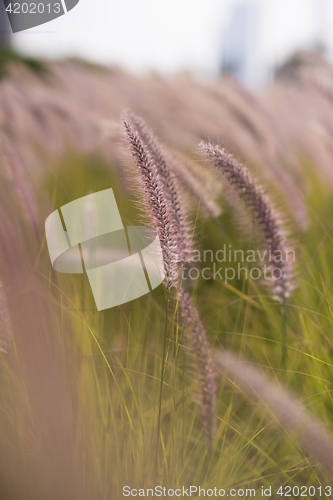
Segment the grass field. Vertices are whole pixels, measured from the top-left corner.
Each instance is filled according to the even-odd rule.
[[[34,189],[30,191],[3,167],[0,174],[0,268],[2,288],[0,335],[5,352],[0,352],[0,500],[99,499],[123,499],[123,487],[151,489],[159,485],[174,489],[195,485],[207,489],[255,489],[259,498],[261,489],[273,488],[270,498],[284,498],[277,493],[280,487],[315,487],[306,491],[306,497],[330,497],[325,489],[333,478],[321,455],[321,441],[302,428],[302,419],[294,429],[270,409],[260,395],[257,401],[237,379],[217,364],[218,395],[215,411],[216,433],[211,452],[207,449],[201,417],[196,367],[191,361],[191,347],[184,342],[184,331],[175,290],[171,290],[168,307],[166,357],[162,399],[159,446],[157,436],[164,329],[166,322],[166,295],[163,285],[141,299],[98,313],[86,275],[57,274],[51,267],[43,228],[46,217],[55,209],[90,192],[113,188],[124,225],[141,224],[135,196],[126,187],[127,173],[101,155],[77,151],[68,147],[67,152],[49,157],[45,173],[29,173]],[[300,156],[298,167],[304,186],[302,200],[309,216],[309,228],[303,232],[289,214],[283,194],[273,182],[267,184],[267,191],[284,214],[295,254],[294,288],[286,306],[286,332],[283,336],[281,305],[261,282],[250,279],[194,279],[188,288],[206,329],[213,353],[224,352],[246,361],[266,380],[288,391],[295,407],[304,408],[304,415],[326,428],[328,440],[332,433],[333,401],[332,276],[332,222],[333,206],[332,187],[319,172],[314,162]],[[198,200],[188,207],[196,249],[216,252],[226,246],[232,249],[258,249],[251,225],[245,231],[236,221],[233,206],[226,203],[223,193],[215,201],[224,208],[220,217],[204,217]],[[212,262],[199,262],[196,266],[212,277]],[[28,209],[32,191],[36,208],[33,214]],[[33,153],[41,159],[45,153]],[[235,498],[245,497],[240,491]]]

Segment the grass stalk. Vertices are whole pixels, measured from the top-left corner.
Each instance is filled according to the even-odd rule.
[[[286,328],[287,327],[286,323],[287,319],[286,314],[286,300],[284,299],[281,306],[281,338],[282,354],[281,365],[283,369],[286,365],[287,357],[286,341],[287,337]]]
[[[162,402],[163,390],[164,376],[165,368],[165,362],[166,348],[167,338],[168,316],[169,296],[169,292],[168,290],[166,297],[165,321],[165,323],[163,345],[162,361],[161,372],[160,391],[159,400],[158,421],[157,426],[157,458],[156,463],[158,467],[159,450],[161,419]]]

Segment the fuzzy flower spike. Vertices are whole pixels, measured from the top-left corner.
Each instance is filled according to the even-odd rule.
[[[165,154],[161,146],[158,142],[153,133],[141,117],[139,117],[129,110],[127,114],[130,123],[140,139],[144,147],[152,159],[161,183],[163,184],[165,193],[168,199],[168,208],[172,215],[173,222],[176,226],[176,234],[178,241],[178,245],[181,251],[181,261],[186,262],[189,260],[191,251],[191,240],[190,229],[186,219],[182,203],[177,190],[173,173],[169,165],[171,162]]]
[[[272,289],[274,299],[284,304],[288,298],[293,287],[292,280],[292,270],[288,250],[290,250],[286,242],[286,233],[270,199],[253,177],[246,167],[239,162],[223,149],[208,143],[203,142],[199,145],[204,151],[209,161],[223,174],[224,178],[228,181],[240,198],[251,215],[254,223],[258,230],[261,236],[269,255],[267,270],[269,274],[267,279]]]
[[[177,226],[169,197],[158,171],[158,159],[152,148],[147,143],[144,137],[137,128],[132,126],[128,121],[124,120],[125,129],[127,138],[132,154],[136,161],[137,170],[139,174],[144,197],[144,212],[149,222],[157,232],[160,241],[162,252],[164,268],[164,282],[167,292],[178,283],[180,274],[181,250],[177,230]]]

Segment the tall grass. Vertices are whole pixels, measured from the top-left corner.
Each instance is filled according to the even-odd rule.
[[[11,67],[0,84],[1,143],[9,147],[2,149],[0,169],[0,499],[122,499],[124,486],[148,489],[160,484],[169,488],[196,485],[206,488],[264,488],[288,485],[323,487],[329,484],[331,472],[329,443],[332,438],[332,287],[332,197],[330,144],[327,135],[332,126],[328,97],[303,83],[297,96],[288,79],[276,83],[264,95],[251,98],[225,81],[205,87],[184,77],[165,82],[161,79],[137,80],[121,72],[87,68],[77,62],[49,65],[47,82],[19,67]],[[147,141],[147,130],[137,118],[128,121],[127,134],[142,179],[135,194],[127,189],[128,171],[123,164],[124,151],[117,141],[122,137],[120,111],[130,107],[141,113],[164,143],[180,150],[176,163],[166,161],[178,194],[177,180],[188,172],[195,181],[195,190],[188,190],[189,227],[199,250],[259,248],[250,221],[246,233],[234,225],[232,205],[224,204],[223,190],[218,197],[209,165],[194,163],[192,151],[204,136],[227,142],[228,149],[245,158],[251,178],[265,179],[266,191],[277,203],[298,238],[296,288],[288,287],[288,318],[284,340],[281,336],[281,308],[259,281],[235,277],[227,281],[214,276],[209,261],[191,262],[206,274],[190,281],[181,271],[180,231],[175,230],[178,207],[173,195],[161,196],[170,185],[169,170],[153,159],[158,143]],[[42,223],[52,211],[77,198],[112,186],[125,225],[134,225],[143,219],[137,208],[144,198],[148,219],[160,233],[166,264],[173,269],[162,286],[134,302],[97,313],[87,276],[55,273],[50,264]],[[278,182],[271,182],[271,164],[266,166],[257,141],[274,146],[274,157],[291,177],[289,188],[297,193],[298,209],[310,219],[307,232],[294,203],[287,203]],[[281,412],[283,397],[289,406],[302,412],[295,434]],[[210,358],[212,350],[223,350],[223,377],[218,381]],[[200,198],[208,195],[224,212],[201,210]],[[326,133],[304,131],[307,116],[316,119]],[[174,289],[186,294],[187,308],[182,306]],[[289,355],[283,367],[280,362],[281,344]],[[85,104],[86,95],[90,95],[90,114]],[[156,457],[157,433],[160,440],[158,461]],[[160,340],[166,329],[164,354]],[[218,87],[225,85],[228,89],[222,97]],[[309,69],[317,79],[317,65]],[[170,291],[166,315],[166,289]],[[312,104],[306,108],[303,101],[310,98]],[[238,262],[227,263],[236,269]],[[250,261],[241,266],[251,268]]]

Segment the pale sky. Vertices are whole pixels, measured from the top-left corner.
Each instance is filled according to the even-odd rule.
[[[259,21],[254,36],[256,40],[255,45],[258,56],[265,64],[282,60],[296,49],[309,46],[319,32],[333,53],[333,3],[329,0],[80,0],[79,4],[67,14],[42,26],[14,35],[14,44],[19,50],[29,54],[49,57],[78,56],[99,62],[120,65],[126,69],[137,72],[153,69],[162,72],[172,72],[184,69],[188,69],[200,74],[213,75],[217,74],[221,57],[223,29],[227,22],[233,5],[240,2],[257,4],[259,8]]]

